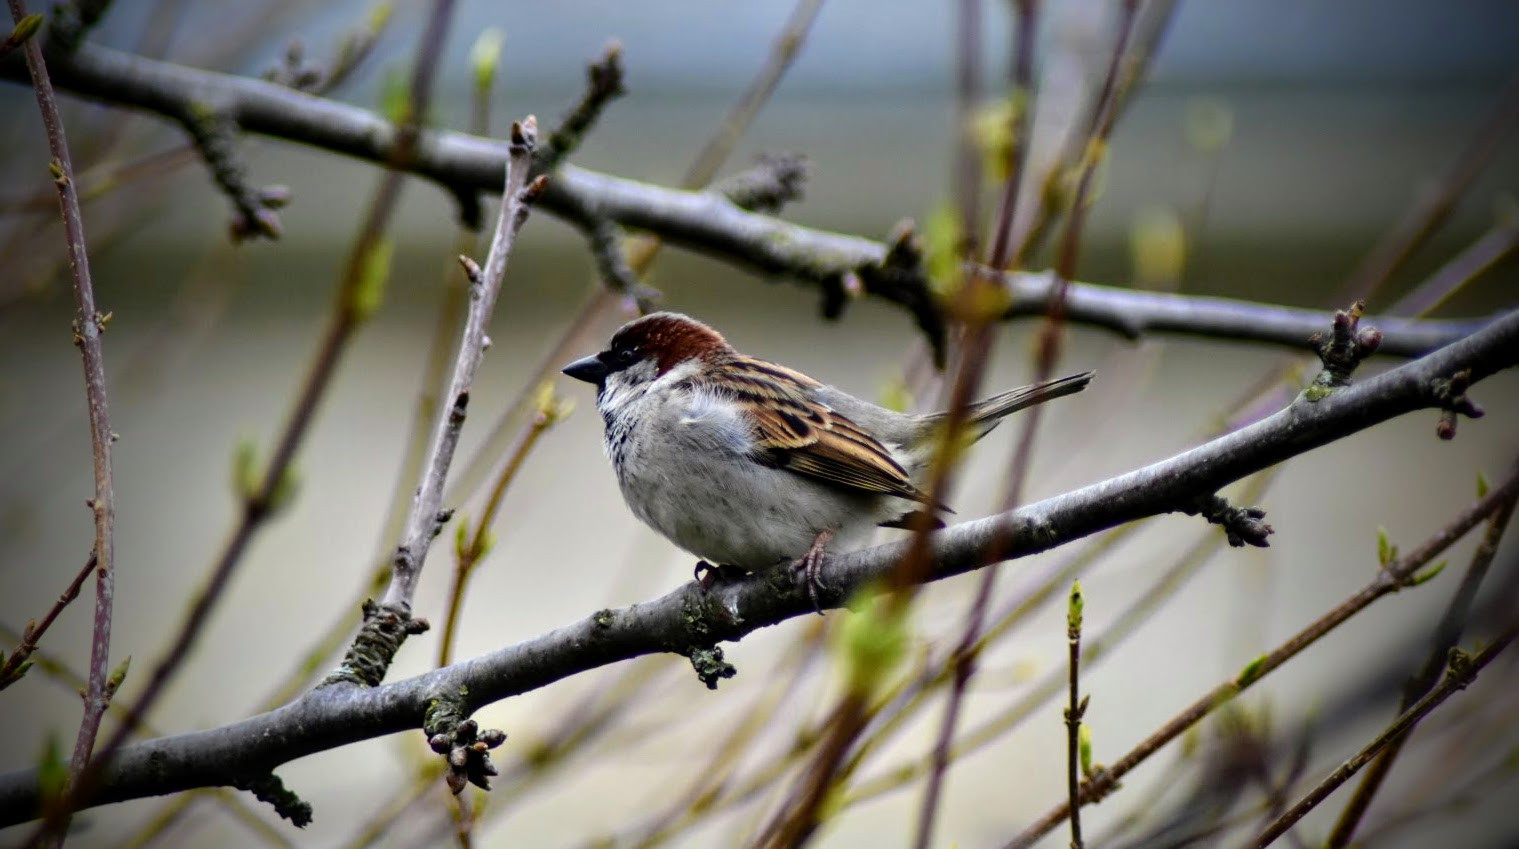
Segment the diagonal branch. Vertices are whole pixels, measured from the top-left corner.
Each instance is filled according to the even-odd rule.
[[[443,695],[464,693],[470,708],[518,695],[594,668],[648,654],[679,651],[713,639],[735,640],[760,628],[813,612],[807,592],[789,581],[759,576],[705,591],[693,582],[651,601],[616,610],[602,610],[584,620],[496,652],[412,678],[373,688],[320,688],[279,709],[215,729],[157,739],[126,747],[103,769],[97,791],[83,802],[92,805],[227,783],[236,776],[271,769],[287,761],[357,741],[416,728],[428,712],[429,703]],[[1436,385],[1444,376],[1469,369],[1473,383],[1519,363],[1519,310],[1505,314],[1480,331],[1427,356],[1335,392],[1315,402],[1302,398],[1259,422],[1152,465],[1005,513],[956,526],[935,535],[930,581],[983,567],[990,550],[1009,560],[1039,552],[1127,522],[1172,511],[1245,476],[1403,414],[1440,406]],[[906,543],[896,542],[832,558],[823,566],[824,602],[835,606],[866,586],[879,586],[900,560]],[[38,772],[22,770],[0,775],[0,827],[35,816],[39,799]]]
[[[583,226],[586,209],[624,227],[648,231],[666,241],[764,274],[781,275],[828,290],[850,275],[858,275],[869,294],[889,300],[909,311],[935,344],[942,340],[943,317],[924,280],[884,267],[888,246],[870,239],[800,226],[741,208],[713,191],[681,191],[563,164],[536,205],[556,216]],[[85,42],[72,52],[49,55],[57,86],[83,97],[154,112],[177,121],[209,106],[247,132],[271,136],[382,164],[395,164],[401,132],[380,114],[267,82],[176,65]],[[1064,319],[1134,336],[1154,331],[1263,342],[1297,348],[1322,323],[1314,311],[1222,299],[1138,292],[1072,282],[1068,288]],[[456,197],[475,192],[498,193],[508,147],[498,141],[451,131],[423,130],[414,154],[395,166],[437,182]],[[1410,321],[1377,316],[1374,320],[1387,336],[1380,354],[1417,356],[1468,334],[1479,322]],[[1007,274],[1013,302],[1006,317],[1041,314],[1047,309],[1049,283],[1041,274]],[[23,81],[26,69],[12,57],[0,59],[0,78]]]

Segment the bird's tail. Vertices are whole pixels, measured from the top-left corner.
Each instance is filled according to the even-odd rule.
[[[1095,375],[1094,370],[1082,373],[1016,388],[973,404],[970,411],[970,423],[978,429],[977,437],[990,431],[1003,418],[1015,412],[1061,397],[1083,391]]]

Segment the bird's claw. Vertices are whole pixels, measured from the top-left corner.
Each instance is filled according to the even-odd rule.
[[[826,548],[834,535],[833,531],[825,529],[819,533],[805,554],[792,567],[797,570],[805,584],[811,602],[817,615],[824,615],[818,592],[829,590],[828,586],[822,581],[820,571],[826,555]]]

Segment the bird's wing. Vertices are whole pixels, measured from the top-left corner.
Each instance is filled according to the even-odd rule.
[[[928,497],[914,486],[905,470],[876,438],[840,413],[817,401],[811,392],[820,384],[803,374],[766,361],[740,356],[733,359],[723,374],[721,390],[733,397],[753,426],[757,443],[756,460],[770,466],[785,469],[845,489],[866,493],[890,495],[925,503]]]

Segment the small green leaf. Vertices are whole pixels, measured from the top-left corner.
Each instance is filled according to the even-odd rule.
[[[469,548],[468,536],[469,530],[469,524],[468,515],[460,514],[455,522],[454,545],[455,557],[461,561],[467,557]]]
[[[1490,489],[1490,484],[1484,473],[1479,472],[1477,476],[1477,498],[1482,498],[1486,496]]]
[[[482,94],[489,92],[499,66],[504,44],[504,32],[498,27],[487,27],[477,38],[470,52],[470,63],[474,77],[475,89]]]
[[[1377,533],[1377,549],[1378,561],[1380,565],[1385,567],[1388,563],[1392,562],[1393,556],[1393,548],[1389,540],[1385,527],[1379,527]]]
[[[473,553],[476,558],[482,558],[493,549],[496,541],[494,534],[487,528],[480,531],[478,550]]]
[[[555,381],[544,381],[535,391],[533,403],[536,414],[539,418],[540,426],[545,428],[558,423],[570,415],[574,408],[573,400],[567,399],[557,395]]]
[[[108,699],[117,692],[124,680],[130,667],[132,658],[129,654],[110,674],[106,683],[106,692]]]
[[[1080,723],[1078,730],[1078,747],[1080,768],[1083,776],[1092,776],[1092,738],[1090,727],[1085,723]]]
[[[1253,683],[1258,679],[1261,674],[1266,661],[1266,655],[1262,654],[1251,662],[1240,672],[1235,681],[1236,686],[1243,688]]]
[[[848,686],[856,693],[873,694],[881,683],[897,666],[905,655],[908,643],[906,611],[891,601],[888,595],[877,595],[861,603],[857,612],[848,616],[839,632],[839,642],[847,673]]]
[[[1137,213],[1130,227],[1129,245],[1135,280],[1143,288],[1171,288],[1181,279],[1186,261],[1188,247],[1185,226],[1176,211],[1167,206],[1152,206]]]
[[[1184,132],[1189,143],[1200,152],[1207,154],[1217,153],[1231,141],[1234,128],[1234,113],[1228,103],[1216,97],[1197,97],[1187,104],[1184,119]]]
[[[1448,563],[1448,560],[1441,560],[1433,566],[1428,569],[1409,578],[1406,585],[1412,587],[1421,585],[1435,578],[1444,570]]]
[[[260,485],[258,466],[257,447],[253,440],[248,437],[239,440],[234,452],[232,468],[232,482],[235,495],[244,502],[252,501],[257,495]]]
[[[378,4],[372,9],[366,26],[370,31],[378,33],[384,29],[392,16],[393,10],[393,4],[389,2],[384,2]]]
[[[392,123],[400,124],[407,120],[411,113],[411,105],[408,76],[401,68],[391,67],[383,74],[379,102],[379,111]]]
[[[382,304],[392,264],[394,241],[387,237],[370,244],[363,256],[358,259],[360,266],[356,284],[350,295],[349,305],[356,319],[362,321],[370,317]]]
[[[50,732],[46,738],[43,751],[38,764],[37,780],[41,798],[45,800],[56,799],[63,791],[67,781],[68,771],[63,759],[61,748],[56,734]]]
[[[1068,601],[1068,631],[1074,637],[1078,636],[1082,627],[1084,608],[1084,598],[1082,588],[1079,580],[1073,582]]]
[[[928,216],[923,230],[924,250],[924,265],[932,291],[942,299],[946,299],[957,291],[963,283],[961,268],[963,245],[963,222],[952,204],[943,201]]]
[[[903,375],[899,372],[888,378],[879,395],[879,403],[888,409],[897,412],[905,413],[913,409],[915,404],[911,389]]]
[[[280,512],[292,502],[299,490],[302,476],[298,467],[292,462],[284,468],[277,481],[271,494],[269,506],[271,514]]]
[[[44,15],[40,13],[34,13],[25,16],[17,22],[6,42],[12,48],[21,46],[28,40],[35,35],[40,28],[44,20]]]

